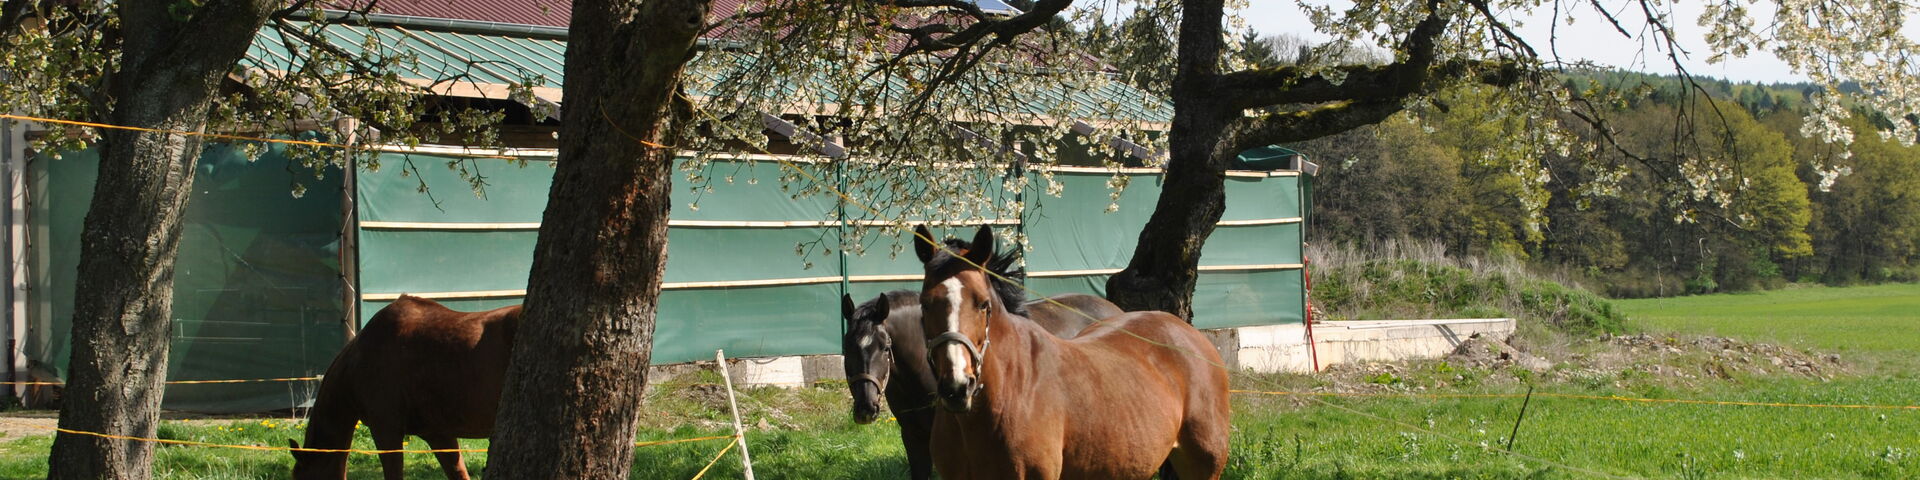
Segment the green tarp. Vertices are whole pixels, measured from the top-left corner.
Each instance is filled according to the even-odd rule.
[[[343,296],[338,253],[341,218],[340,175],[336,169],[317,181],[309,169],[290,166],[276,148],[250,163],[238,150],[211,145],[199,163],[188,208],[184,213],[182,239],[175,266],[170,380],[217,380],[304,377],[321,373],[343,342]],[[28,167],[32,207],[29,212],[31,280],[28,342],[25,347],[31,369],[39,375],[65,379],[73,301],[78,258],[81,226],[89,204],[98,168],[96,152],[87,151],[33,158]],[[266,411],[293,407],[310,401],[314,382],[260,382],[256,383],[170,386],[164,400],[166,408],[210,412]],[[308,187],[303,198],[293,198],[289,185],[298,179]]]
[[[306,377],[321,372],[344,341],[343,279],[338,261],[341,231],[357,233],[361,323],[398,294],[435,295],[493,292],[484,297],[441,300],[455,310],[478,310],[519,303],[553,170],[543,159],[520,166],[492,158],[467,161],[487,182],[482,198],[443,165],[451,158],[420,154],[383,154],[381,171],[360,173],[355,187],[360,225],[343,225],[338,171],[317,181],[273,151],[250,163],[234,150],[211,146],[196,177],[176,273],[172,380]],[[660,300],[653,361],[667,364],[708,358],[720,347],[734,357],[837,353],[841,278],[851,275],[850,292],[862,302],[885,290],[919,288],[916,281],[865,281],[876,275],[918,275],[921,269],[910,252],[891,258],[888,238],[845,260],[817,249],[807,256],[796,255],[796,246],[837,243],[837,227],[819,225],[836,206],[831,196],[794,197],[779,186],[780,165],[764,161],[751,166],[720,160],[712,168],[731,173],[735,181],[716,180],[704,194],[676,185],[665,290]],[[1302,176],[1236,176],[1228,178],[1225,222],[1210,238],[1203,254],[1194,321],[1205,328],[1301,322]],[[1044,182],[1035,174],[1021,223],[1034,249],[1028,255],[1029,287],[1046,294],[1103,292],[1107,272],[1124,267],[1159,192],[1158,175],[1136,173],[1116,212],[1108,213],[1108,172],[1072,171],[1053,176],[1066,187],[1062,197],[1046,196]],[[90,151],[37,159],[30,165],[34,272],[29,357],[42,376],[64,377],[79,234],[98,161]],[[167,397],[168,408],[223,412],[274,410],[310,402],[310,382],[172,386]],[[687,225],[691,222],[801,221],[788,227]],[[288,184],[298,178],[308,186],[304,198],[291,197]],[[797,281],[793,284],[741,286],[738,281]],[[409,158],[420,168],[403,177],[398,173]],[[982,185],[997,189],[1001,179],[983,173]],[[967,237],[973,227],[962,227],[946,233]]]
[[[919,274],[921,268],[909,252],[896,259],[887,254],[891,238],[869,248],[869,255],[847,257],[845,271],[834,254],[795,254],[812,243],[837,244],[837,230],[831,226],[692,226],[686,222],[817,222],[835,208],[833,196],[794,197],[778,183],[780,165],[763,161],[753,165],[717,159],[713,172],[732,172],[733,182],[715,179],[712,192],[696,193],[686,185],[676,185],[673,219],[680,223],[669,230],[669,262],[660,307],[653,361],[671,363],[708,358],[717,347],[735,356],[819,354],[838,351],[840,277],[852,276],[851,293],[862,301],[888,289],[919,287],[914,281],[863,282],[861,276]],[[451,159],[437,156],[389,154],[381,164],[434,165],[418,177],[378,173],[359,176],[361,290],[374,298],[361,305],[362,322],[398,294],[456,297],[490,291],[493,298],[443,300],[450,308],[476,310],[519,302],[511,292],[522,290],[553,170],[542,160],[521,168],[500,160],[468,160],[488,178],[484,199],[444,186],[430,198],[418,192],[421,179],[429,185],[466,185],[454,172],[436,167]],[[1299,322],[1302,316],[1299,268],[1301,240],[1301,194],[1298,176],[1229,176],[1226,222],[1209,238],[1201,265],[1231,269],[1203,273],[1197,293],[1195,324],[1207,328]],[[1031,207],[1021,222],[1034,248],[1027,258],[1036,292],[1103,294],[1105,275],[1100,272],[1048,277],[1047,272],[1116,270],[1124,266],[1159,193],[1158,175],[1136,175],[1115,212],[1107,213],[1109,174],[1102,172],[1060,172],[1053,178],[1067,187],[1061,197],[1047,196],[1038,175],[1025,197]],[[685,284],[813,279],[801,284],[754,286],[689,286]],[[998,188],[1001,179],[982,175],[985,188]],[[955,236],[971,235],[967,226]]]

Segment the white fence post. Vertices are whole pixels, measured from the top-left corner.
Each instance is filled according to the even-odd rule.
[[[723,382],[726,388],[737,441],[741,452],[744,476],[745,480],[755,480],[747,443],[742,426],[728,367],[723,350],[716,350],[716,359],[718,368],[723,377]]]

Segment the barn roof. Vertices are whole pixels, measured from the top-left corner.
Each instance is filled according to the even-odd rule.
[[[344,23],[327,26],[317,37],[302,34],[302,22],[288,21],[295,28],[263,27],[245,56],[245,67],[272,72],[293,71],[303,64],[302,52],[319,44],[365,57],[400,59],[387,66],[406,80],[441,95],[498,99],[509,99],[509,84],[536,84],[532,91],[540,101],[561,104],[564,83],[565,27],[570,17],[571,0],[380,0],[368,13],[365,24]],[[1118,122],[1160,130],[1171,121],[1172,107],[1165,99],[1114,80],[1092,88],[1080,85],[1065,85],[1033,95],[1018,111],[995,114],[1042,116],[1064,102],[1078,118],[1101,123]],[[714,0],[714,12],[731,12],[739,10],[742,0]],[[343,0],[337,7],[363,5],[366,0]],[[1119,115],[1104,114],[1118,105]],[[1070,122],[1075,119],[1054,119],[1059,122]]]

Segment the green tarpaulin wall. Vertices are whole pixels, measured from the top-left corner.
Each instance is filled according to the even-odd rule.
[[[920,287],[914,281],[868,281],[867,277],[920,274],[920,266],[910,253],[890,259],[887,238],[863,256],[848,256],[844,272],[834,254],[795,255],[796,245],[819,241],[836,244],[836,228],[817,224],[837,207],[827,194],[794,199],[779,186],[780,165],[762,160],[752,166],[716,159],[713,171],[736,172],[732,183],[718,180],[696,201],[686,185],[677,185],[669,239],[669,263],[660,302],[654,353],[656,364],[708,359],[717,348],[733,356],[769,356],[838,352],[840,278],[851,278],[851,294],[861,302],[885,290]],[[360,288],[363,293],[362,322],[400,293],[439,298],[452,309],[475,310],[519,303],[552,172],[548,162],[534,161],[522,169],[501,160],[473,160],[489,182],[484,200],[462,191],[425,196],[418,192],[420,179],[431,185],[464,185],[454,173],[441,168],[423,169],[423,178],[364,173],[358,180]],[[1212,328],[1299,322],[1301,318],[1301,186],[1298,175],[1242,172],[1228,178],[1228,205],[1222,225],[1209,239],[1202,256],[1203,272],[1196,295],[1196,326]],[[1136,174],[1116,212],[1107,213],[1109,172],[1057,172],[1054,178],[1067,187],[1061,197],[1046,196],[1044,181],[1034,175],[1022,224],[1034,249],[1028,253],[1029,286],[1042,293],[1104,293],[1105,271],[1123,268],[1159,194],[1158,174]],[[451,158],[413,153],[415,165],[440,165]],[[792,222],[809,226],[740,225],[714,226],[726,222]],[[798,283],[756,286],[726,286],[743,282]],[[382,164],[399,165],[403,155],[391,154]],[[1001,179],[983,177],[983,184],[997,189]],[[976,226],[948,233],[965,238]]]
[[[343,297],[338,251],[341,227],[341,177],[336,169],[317,181],[309,168],[291,167],[275,148],[251,163],[236,149],[210,145],[197,167],[175,268],[170,380],[213,380],[305,377],[322,372],[343,343]],[[41,156],[29,161],[29,332],[25,349],[30,368],[42,379],[65,379],[73,303],[76,272],[80,254],[80,237],[98,169],[98,156],[90,150],[55,157]],[[210,412],[235,412],[283,409],[310,401],[314,382],[259,382],[254,383],[170,386],[164,400],[166,408]],[[304,197],[293,198],[289,184],[297,179],[308,187]]]
[[[333,171],[321,181],[272,152],[250,163],[235,151],[213,146],[201,162],[176,270],[175,330],[170,379],[247,379],[308,376],[322,372],[343,341],[344,284],[339,261],[342,229],[356,234],[360,323],[401,293],[436,297],[453,309],[478,310],[519,303],[552,173],[551,163],[536,159],[523,167],[498,159],[470,160],[487,181],[484,199],[469,192],[463,179],[440,166],[452,158],[425,154],[383,154],[381,172],[361,172],[354,186],[359,224],[344,226],[339,175]],[[863,256],[840,257],[816,251],[806,258],[795,253],[797,243],[835,242],[837,228],[823,221],[836,206],[829,195],[794,198],[779,186],[779,164],[763,161],[751,166],[719,159],[714,171],[738,169],[733,182],[714,181],[711,192],[697,195],[677,184],[667,272],[660,302],[653,360],[661,364],[706,359],[722,347],[733,357],[837,353],[840,328],[838,301],[844,277],[860,302],[889,289],[918,288],[918,281],[873,281],[875,276],[920,274],[911,252],[890,259],[887,238]],[[1203,253],[1194,320],[1202,328],[1292,323],[1303,319],[1301,280],[1302,177],[1292,172],[1238,172],[1228,178],[1228,209]],[[1109,172],[1058,171],[1053,179],[1066,185],[1063,197],[1046,196],[1044,181],[1034,174],[1022,225],[1034,249],[1028,253],[1029,287],[1044,293],[1102,293],[1107,273],[1123,267],[1159,193],[1158,174],[1135,174],[1116,212],[1107,213]],[[35,259],[29,357],[43,375],[64,378],[79,235],[98,161],[89,151],[38,160],[30,166]],[[311,400],[310,382],[170,386],[167,408],[224,412],[273,410],[304,404]],[[795,222],[803,226],[727,226],[727,222]],[[309,187],[303,198],[289,196],[289,183],[299,178]],[[397,166],[410,158],[419,174],[402,176]],[[982,175],[983,184],[998,189],[999,179]],[[943,233],[966,237],[974,226]]]

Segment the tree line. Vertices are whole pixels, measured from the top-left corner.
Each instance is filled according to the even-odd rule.
[[[1567,89],[1613,93],[1620,100],[1605,110],[1607,131],[1619,148],[1549,153],[1539,158],[1502,158],[1506,131],[1499,122],[1484,122],[1499,101],[1484,89],[1457,89],[1438,95],[1432,105],[1403,112],[1379,124],[1288,146],[1311,155],[1323,167],[1316,178],[1309,241],[1358,244],[1407,239],[1439,241],[1453,254],[1521,258],[1540,266],[1578,272],[1615,297],[1661,296],[1772,288],[1791,282],[1839,284],[1920,280],[1920,149],[1874,133],[1885,130],[1889,120],[1857,109],[1847,123],[1857,133],[1850,148],[1804,134],[1801,120],[1817,87],[1799,84],[1764,85],[1619,72],[1563,75]],[[1598,128],[1573,129],[1572,135],[1588,141],[1605,141]],[[1676,194],[1664,185],[1691,186]]]

